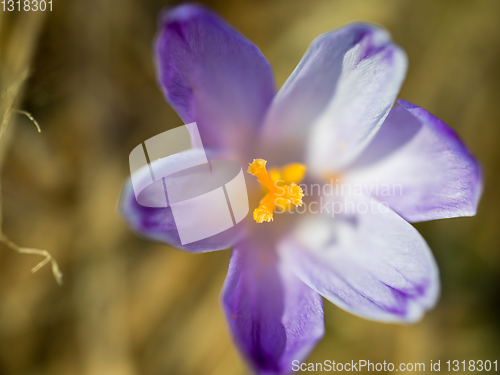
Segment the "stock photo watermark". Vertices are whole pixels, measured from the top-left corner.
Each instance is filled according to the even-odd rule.
[[[196,123],[191,123],[161,133],[145,141],[133,149],[129,156],[129,161],[132,185],[137,203],[144,207],[159,208],[170,208],[180,240],[183,245],[205,239],[225,231],[240,223],[249,213],[249,200],[243,167],[239,163],[229,160],[209,160],[203,146],[200,134]],[[282,180],[273,181],[274,193],[274,214],[304,214],[336,216],[343,214],[386,214],[391,210],[385,198],[403,195],[403,185],[350,183],[346,183],[337,178],[332,178],[321,183],[297,184],[286,185]],[[291,204],[288,198],[299,192],[304,199],[298,204]],[[356,198],[374,196],[378,199],[356,199]]]
[[[321,184],[315,183],[297,185],[301,188],[305,198],[302,205],[298,206],[278,204],[276,206],[275,214],[320,214],[335,217],[334,215],[356,213],[362,214],[371,213],[373,214],[378,213],[384,214],[390,211],[388,203],[383,200],[386,197],[403,196],[403,188],[401,184],[365,184],[357,183],[351,184],[343,183],[337,178],[335,179],[331,178],[327,183]],[[282,187],[283,181],[276,181],[278,193],[275,195],[282,197],[287,195],[287,187]],[[369,196],[374,195],[380,198],[379,200],[361,201],[356,201],[351,198],[356,197]],[[306,199],[310,197],[314,199]]]
[[[138,145],[129,155],[129,160],[132,185],[137,203],[145,207],[160,208],[170,207],[182,245],[187,244],[211,237],[236,225],[246,217],[249,211],[247,191],[242,167],[238,163],[228,160],[216,160],[208,161],[196,123],[191,123],[159,134]]]
[[[451,360],[443,361],[439,360],[426,363],[422,362],[413,362],[395,364],[384,360],[383,362],[373,362],[369,360],[361,360],[346,362],[338,362],[334,360],[326,360],[322,362],[301,362],[298,360],[292,360],[292,372],[357,372],[361,371],[368,372],[438,372],[442,371],[451,372],[456,372],[460,371],[464,372],[487,371],[498,371],[498,360]]]

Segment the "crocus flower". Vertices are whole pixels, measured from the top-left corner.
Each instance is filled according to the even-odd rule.
[[[280,90],[276,94],[271,67],[258,48],[209,10],[197,5],[180,5],[163,14],[155,46],[155,54],[160,86],[166,98],[186,124],[196,122],[208,159],[231,159],[250,166],[245,176],[253,213],[235,227],[218,235],[186,245],[181,245],[170,207],[145,207],[137,204],[130,181],[124,188],[121,210],[129,225],[141,235],[196,253],[233,247],[228,273],[222,292],[222,303],[235,343],[252,369],[258,374],[282,374],[290,372],[293,360],[302,361],[324,334],[322,296],[345,310],[365,318],[387,322],[413,323],[435,305],[439,292],[438,269],[426,242],[409,223],[437,219],[474,215],[482,189],[481,167],[452,129],[424,109],[405,101],[395,102],[406,73],[407,61],[404,52],[392,42],[387,32],[373,25],[351,24],[318,37]],[[366,188],[359,194],[339,192],[338,184],[366,186],[398,186],[402,194],[385,194],[384,189]],[[175,155],[158,161],[165,168],[180,169],[200,145],[180,157]],[[330,187],[334,194],[305,191],[312,184]],[[330,203],[343,208],[339,214],[319,210]],[[297,214],[302,204],[308,207],[307,214]]]

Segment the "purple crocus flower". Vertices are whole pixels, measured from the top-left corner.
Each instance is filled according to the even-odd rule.
[[[406,72],[407,62],[404,52],[392,42],[387,32],[373,25],[351,24],[320,36],[312,43],[302,60],[281,89],[276,94],[271,67],[258,48],[209,10],[197,5],[182,5],[171,9],[162,16],[155,53],[160,85],[167,99],[185,123],[196,122],[209,159],[226,158],[250,165],[246,180],[250,201],[257,209],[237,226],[218,235],[186,245],[181,245],[170,208],[143,207],[137,203],[130,182],[125,187],[122,199],[122,212],[129,225],[142,235],[195,253],[232,248],[232,256],[222,294],[222,303],[235,343],[253,370],[260,374],[284,374],[290,372],[293,360],[303,360],[324,334],[322,296],[344,309],[362,317],[379,321],[410,323],[419,320],[424,312],[435,305],[439,292],[438,269],[427,244],[409,222],[474,215],[482,190],[481,167],[452,129],[424,109],[405,101],[395,101]],[[164,168],[180,169],[200,145],[182,155],[159,159]],[[338,186],[363,186],[359,193],[339,191]],[[278,196],[276,189],[289,187],[288,195]],[[380,187],[398,186],[398,194]],[[309,209],[302,215],[297,212],[302,203]],[[342,207],[335,216],[327,207]],[[316,191],[306,191],[307,186],[322,186]]]

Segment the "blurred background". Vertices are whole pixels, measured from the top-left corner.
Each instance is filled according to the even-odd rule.
[[[65,277],[63,286],[57,286],[48,265],[33,275],[29,270],[44,258],[19,254],[0,243],[0,374],[15,375],[247,374],[247,370],[231,342],[218,299],[229,260],[230,251],[193,255],[138,238],[126,226],[116,210],[121,188],[129,173],[128,154],[138,143],[182,123],[157,89],[151,49],[159,11],[178,2],[163,0],[109,0],[53,1],[53,12],[0,12],[0,116],[6,129],[0,141],[0,151],[3,233],[18,245],[48,250],[55,256]],[[485,167],[485,191],[476,217],[429,222],[417,226],[432,248],[441,271],[442,293],[438,306],[413,326],[389,325],[359,319],[325,301],[326,336],[310,356],[309,361],[335,360],[342,362],[363,359],[375,362],[420,362],[479,359],[500,360],[500,248],[498,176],[500,165],[500,2],[492,0],[396,0],[280,1],[216,0],[206,2],[261,48],[275,70],[278,87],[285,81],[312,40],[321,33],[358,19],[382,24],[408,53],[410,68],[400,96],[427,109],[456,129]],[[43,131],[39,134],[31,121],[11,108],[29,111],[38,121]]]

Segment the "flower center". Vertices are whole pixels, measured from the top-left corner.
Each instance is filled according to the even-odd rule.
[[[282,210],[288,210],[293,205],[298,206],[302,206],[302,198],[304,195],[301,187],[297,185],[302,179],[306,171],[306,167],[302,164],[297,163],[293,164],[288,164],[281,168],[273,168],[268,172],[266,168],[267,161],[263,159],[255,159],[249,164],[248,173],[253,174],[268,192],[260,202],[259,206],[253,211],[253,217],[257,223],[268,222],[273,221],[273,212],[277,206]]]

